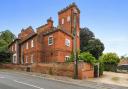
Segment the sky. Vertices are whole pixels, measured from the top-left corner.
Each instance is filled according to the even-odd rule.
[[[57,26],[58,22],[58,14],[57,16],[58,11],[59,11],[73,2],[75,2],[79,8],[81,12],[80,15],[80,27],[88,27],[95,35],[95,37],[99,39],[104,43],[105,47],[104,53],[109,52],[116,52],[119,56],[126,55],[128,54],[128,0],[0,0],[0,31],[3,31],[7,29],[14,33],[16,36],[20,32],[22,28],[28,28],[26,27],[31,26],[35,29],[40,26],[46,23],[47,19],[50,17],[52,17],[54,21],[54,25]]]

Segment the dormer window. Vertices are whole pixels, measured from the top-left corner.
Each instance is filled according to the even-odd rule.
[[[70,16],[67,17],[67,22],[70,22]]]
[[[53,43],[53,36],[49,36],[48,39],[48,45],[52,45]]]
[[[62,18],[62,24],[64,24],[64,18]]]

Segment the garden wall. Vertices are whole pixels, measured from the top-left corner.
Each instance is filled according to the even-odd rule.
[[[0,68],[6,68],[18,70],[26,71],[28,67],[29,67],[32,72],[36,72],[40,73],[53,75],[64,76],[72,77],[73,79],[74,73],[74,63],[37,63],[39,64],[34,64],[29,66],[21,65],[7,64],[3,64]],[[93,78],[94,77],[94,73],[93,66],[90,64],[82,62],[81,61],[78,65],[78,75],[79,79]]]
[[[74,63],[47,63],[49,64],[43,63],[38,63],[40,64],[36,64],[32,65],[32,68],[31,68],[33,72],[40,72],[41,73],[54,75],[65,76],[72,77],[73,79],[74,73]],[[87,63],[81,62],[80,62],[78,66],[78,71],[79,69],[78,73],[79,77],[78,75],[79,79],[93,78],[94,77],[94,73],[93,66]]]

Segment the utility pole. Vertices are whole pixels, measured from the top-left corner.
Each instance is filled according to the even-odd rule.
[[[73,22],[74,26],[73,36],[73,40],[74,46],[73,46],[74,60],[74,79],[78,79],[78,64],[77,57],[78,59],[77,54],[77,49],[76,36],[76,22],[77,14],[77,10],[75,9],[73,10],[73,14],[74,18],[73,16],[74,20],[74,24]]]

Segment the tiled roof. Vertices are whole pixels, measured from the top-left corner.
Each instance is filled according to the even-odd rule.
[[[28,40],[37,35],[36,33],[33,33],[27,36],[27,37],[20,41],[20,45],[21,44]]]
[[[51,34],[55,32],[60,31],[72,37],[74,36],[65,30],[64,29],[60,29],[55,27],[51,29],[44,33],[43,34],[44,36],[47,35]]]
[[[17,38],[7,46],[9,47],[14,43],[19,40],[19,41],[21,40]]]

